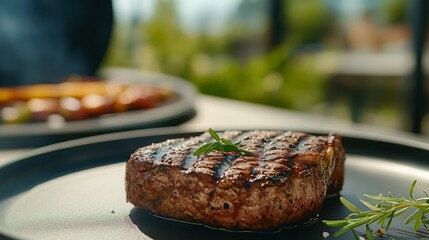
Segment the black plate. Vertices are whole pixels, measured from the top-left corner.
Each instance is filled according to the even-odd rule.
[[[228,232],[205,227],[157,218],[140,209],[135,208],[125,201],[124,186],[124,165],[130,154],[139,147],[171,138],[192,136],[200,133],[182,133],[173,128],[132,131],[110,134],[71,141],[36,149],[26,156],[10,164],[0,168],[0,231],[4,238],[35,239],[216,239],[323,239],[322,233],[327,232],[332,236],[336,229],[325,226],[320,220],[311,225],[281,230],[279,233],[241,232]],[[347,153],[345,186],[340,194],[358,205],[363,193],[371,194],[386,193],[390,191],[393,195],[408,196],[408,189],[413,180],[419,180],[415,189],[416,195],[422,195],[423,188],[428,192],[429,180],[429,145],[409,140],[393,139],[386,141],[354,136],[344,136],[344,143]],[[402,226],[405,217],[394,221],[390,230],[382,239],[427,239],[429,231],[424,229],[414,233],[411,226]],[[338,196],[327,198],[320,214],[320,219],[342,219],[350,212],[340,204]],[[336,239],[353,239],[352,234],[345,234]]]
[[[195,114],[194,103],[196,94],[196,90],[194,86],[185,80],[171,76],[156,73],[144,72],[138,70],[122,69],[106,69],[100,72],[101,78],[112,81],[130,83],[146,83],[157,86],[165,87],[175,92],[179,96],[175,100],[164,104],[155,108],[107,115],[97,118],[78,121],[67,122],[62,126],[51,126],[46,123],[33,123],[13,125],[4,125],[0,124],[0,149],[17,148],[33,148],[68,140],[99,134],[146,128],[160,127],[177,125],[191,119]]]

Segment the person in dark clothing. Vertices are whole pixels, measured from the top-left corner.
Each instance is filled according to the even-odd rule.
[[[13,86],[38,83],[52,83],[59,82],[71,74],[88,75],[94,75],[104,56],[110,39],[113,21],[112,1],[104,0],[58,1],[42,0],[38,1],[26,0],[7,0],[0,3],[0,86]]]

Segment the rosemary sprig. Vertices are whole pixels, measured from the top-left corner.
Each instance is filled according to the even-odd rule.
[[[194,156],[205,155],[206,155],[215,150],[222,152],[236,152],[244,154],[251,154],[251,152],[246,150],[239,147],[240,143],[241,142],[234,143],[226,139],[220,137],[213,129],[209,128],[208,132],[209,132],[212,137],[217,141],[215,142],[208,143],[198,148],[193,154]]]
[[[429,197],[428,193],[424,192],[426,197],[419,198],[415,198],[414,193],[414,189],[417,181],[415,180],[411,185],[409,192],[410,199],[403,197],[394,197],[389,193],[388,197],[383,195],[384,194],[374,195],[364,194],[364,196],[373,201],[366,201],[361,199],[360,201],[368,210],[362,210],[352,203],[341,196],[340,199],[341,203],[348,208],[352,213],[342,220],[325,220],[322,222],[331,227],[343,227],[335,233],[334,237],[338,236],[351,230],[356,238],[357,236],[354,230],[356,228],[365,225],[365,231],[368,239],[374,239],[373,232],[371,228],[371,224],[375,223],[379,225],[384,231],[388,230],[392,222],[393,218],[397,217],[409,209],[415,209],[413,213],[409,216],[407,218],[404,223],[406,225],[414,222],[413,228],[415,232],[422,226],[427,227],[426,224],[429,224],[429,218],[425,217],[429,212]]]

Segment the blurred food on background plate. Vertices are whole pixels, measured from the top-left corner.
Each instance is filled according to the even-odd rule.
[[[130,83],[111,80],[107,81],[91,77],[81,77],[71,76],[61,83],[51,84],[37,84],[14,87],[4,87],[0,88],[0,122],[6,124],[16,124],[34,122],[65,121],[73,121],[99,117],[108,114],[112,114],[129,111],[153,108],[174,100],[175,96],[173,91],[163,86],[157,86],[146,83]]]

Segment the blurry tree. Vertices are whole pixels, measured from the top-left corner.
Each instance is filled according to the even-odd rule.
[[[322,1],[318,0],[287,0],[285,6],[285,19],[288,30],[288,33],[292,34],[300,39],[300,43],[304,44],[309,43],[321,42],[325,38],[331,22],[332,22],[328,13],[326,6]]]
[[[107,66],[122,67],[131,67],[131,63],[125,51],[124,51],[127,40],[127,31],[129,27],[116,22],[114,23],[112,35],[110,42],[109,47],[103,60],[102,66],[109,67]]]
[[[385,20],[388,25],[395,24],[403,23],[406,22],[406,6],[408,1],[404,0],[390,0],[383,4],[381,10]]]
[[[217,70],[205,75],[191,76],[196,84],[204,93],[254,102],[293,109],[310,110],[324,98],[324,91],[325,77],[317,72],[311,70],[313,62],[311,58],[304,57],[300,59],[289,59],[292,48],[286,44],[281,46],[264,56],[255,57],[251,59],[244,64],[241,64],[233,59],[223,59],[221,64],[212,64],[213,60],[209,60],[207,64],[214,66],[220,66]]]
[[[186,35],[181,28],[179,23],[179,19],[177,15],[175,5],[173,1],[161,0],[158,4],[154,15],[150,20],[140,25],[140,29],[139,29],[143,36],[140,43],[140,50],[136,53],[140,58],[140,68],[163,72],[175,75],[182,75],[186,73],[187,65],[189,58],[195,51],[195,39]]]
[[[292,53],[297,42],[289,41],[272,50],[268,51],[265,45],[267,30],[248,23],[247,19],[252,15],[248,11],[260,11],[265,1],[245,1],[232,18],[230,23],[222,33],[215,35],[203,32],[196,34],[188,34],[181,27],[174,3],[170,0],[159,0],[154,15],[148,20],[140,24],[138,28],[139,43],[132,53],[135,56],[124,56],[126,51],[122,52],[116,48],[125,49],[127,40],[115,35],[105,66],[133,66],[125,61],[132,58],[137,59],[137,67],[144,70],[160,72],[182,77],[194,83],[202,93],[294,109],[308,110],[323,101],[325,77],[314,70],[312,58],[305,56],[295,57]],[[299,5],[299,11],[304,11],[306,7],[314,9],[312,14],[316,16],[316,20],[305,20],[305,30],[297,33],[305,41],[309,42],[318,40],[316,36],[305,31],[316,31],[323,21],[318,5]],[[266,18],[259,14],[257,24],[267,25]],[[299,16],[293,16],[293,26],[298,27]],[[302,39],[296,35],[287,35],[288,40]],[[122,34],[127,31],[125,27],[116,31],[116,34]]]

